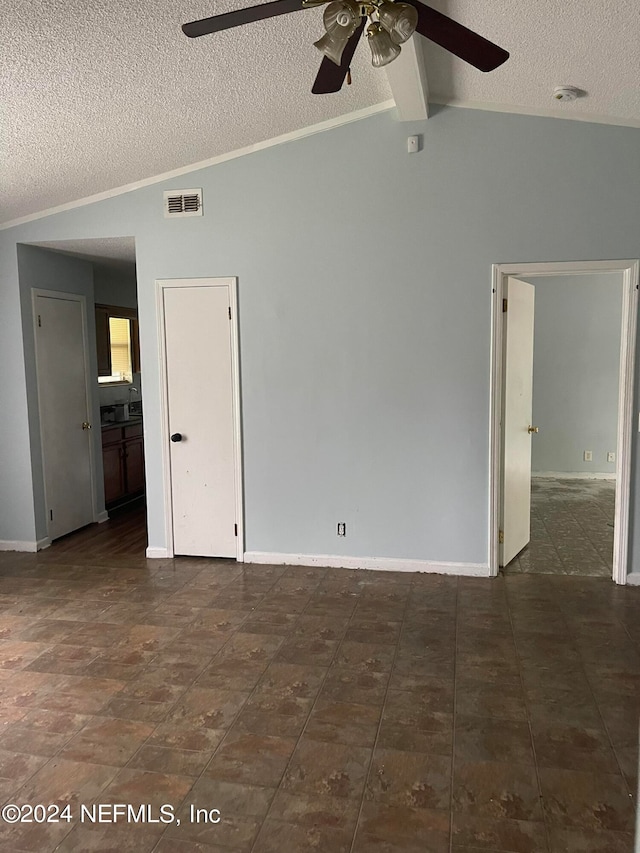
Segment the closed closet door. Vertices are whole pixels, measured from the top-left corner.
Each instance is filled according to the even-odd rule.
[[[170,456],[173,551],[177,555],[236,557],[236,496],[232,350],[229,289],[226,285],[163,287],[165,355]]]
[[[71,295],[62,295],[54,297],[36,295],[34,301],[38,393],[42,441],[46,507],[49,539],[55,539],[94,521],[90,419],[87,387],[86,340],[82,300]]]

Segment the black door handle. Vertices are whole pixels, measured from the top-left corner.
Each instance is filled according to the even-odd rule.
[[[175,433],[170,436],[170,440],[173,442],[181,442],[183,437],[181,433]]]

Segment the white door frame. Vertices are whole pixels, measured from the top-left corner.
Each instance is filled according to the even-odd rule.
[[[613,581],[626,585],[628,570],[630,492],[632,437],[634,430],[633,405],[640,260],[586,261],[548,263],[493,264],[492,269],[492,317],[490,393],[489,560],[490,576],[496,576],[499,571],[499,539],[501,459],[501,413],[504,370],[503,352],[504,319],[502,303],[508,276],[552,276],[598,274],[613,272],[621,272],[623,283],[623,298],[620,354],[615,509],[613,560]]]
[[[40,372],[38,361],[38,349],[36,340],[37,332],[37,297],[43,297],[80,302],[81,311],[85,385],[85,392],[87,403],[87,416],[91,422],[93,409],[92,380],[89,356],[87,310],[87,301],[85,295],[36,288],[32,288],[32,309],[38,407],[38,414],[40,433],[40,444],[43,472],[45,503],[48,503],[47,494],[47,464],[41,416],[42,405],[41,401]],[[99,430],[91,433],[90,450],[89,455],[93,522],[104,521],[103,514],[98,512],[98,506],[96,488],[95,457],[96,450],[95,443],[95,435],[99,434]],[[51,543],[50,535],[50,518],[46,512],[47,539],[38,541],[38,548],[48,547]]]
[[[174,557],[172,493],[170,450],[169,410],[168,406],[164,290],[169,288],[186,287],[224,287],[228,289],[231,311],[230,324],[234,435],[234,472],[236,503],[236,514],[238,529],[236,544],[236,561],[244,562],[244,532],[241,413],[238,332],[237,277],[219,278],[165,279],[155,281],[159,348],[161,417],[162,465],[166,545],[166,552],[160,553],[158,549],[148,549],[147,556]]]

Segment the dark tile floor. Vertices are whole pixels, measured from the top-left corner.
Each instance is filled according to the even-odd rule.
[[[199,559],[148,561],[132,553],[111,556],[89,538],[74,547],[62,543],[36,555],[0,553],[0,799],[3,804],[70,804],[71,823],[0,823],[0,851],[79,851],[302,853],[569,853],[624,853],[633,849],[640,675],[640,589],[617,587],[605,579],[516,574],[491,580],[422,575],[247,565]],[[149,805],[156,821],[163,803],[172,807],[180,823],[81,823],[81,805],[105,804],[104,818],[112,819],[112,804]],[[220,809],[221,823],[194,822],[192,809]]]
[[[615,480],[604,480],[533,478],[531,496],[531,542],[506,568],[507,573],[519,572],[541,574],[561,574],[612,578],[612,568],[615,496]]]

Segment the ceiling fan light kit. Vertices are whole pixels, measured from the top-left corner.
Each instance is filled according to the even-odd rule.
[[[374,67],[382,67],[388,64],[396,58],[400,53],[401,49],[399,45],[393,42],[387,30],[383,28],[379,22],[372,22],[367,29],[367,37],[372,56],[372,63]]]
[[[323,13],[323,22],[327,32],[331,32],[334,28],[339,27],[349,32],[349,36],[354,33],[360,21],[361,14],[359,5],[351,0],[335,0],[327,5]]]
[[[357,46],[365,28],[374,66],[381,67],[393,61],[400,53],[400,46],[416,32],[483,72],[493,71],[510,57],[507,51],[418,0],[399,2],[392,0],[333,0],[327,4],[327,0],[274,0],[268,2],[184,24],[181,30],[191,39],[256,21],[326,4],[323,17],[326,32],[314,45],[323,53],[324,57],[312,88],[313,94],[326,94],[340,91],[345,80],[350,83],[350,65]]]
[[[400,45],[409,39],[415,31],[418,23],[418,13],[415,7],[404,3],[390,2],[386,0],[377,7],[377,13],[379,22],[389,33],[391,40],[396,44]]]
[[[342,56],[351,34],[346,31],[344,27],[336,27],[334,30],[326,32],[319,40],[313,43],[315,47],[319,50],[334,63],[339,66],[341,61]]]
[[[354,33],[361,19],[370,22],[366,32],[372,55],[372,63],[374,67],[381,67],[393,61],[400,53],[399,45],[405,42],[415,31],[418,21],[418,13],[414,6],[389,0],[369,2],[357,4],[351,0],[334,0],[326,6],[323,16],[326,34],[313,44],[339,67],[348,40]]]
[[[323,15],[323,21],[327,32],[313,45],[339,67],[343,52],[348,42],[360,23],[360,13],[357,4],[349,0],[336,0],[326,6]]]

